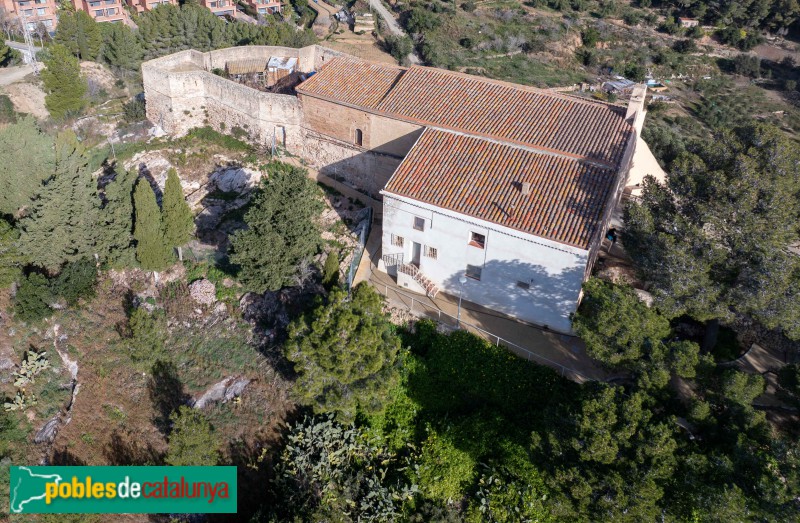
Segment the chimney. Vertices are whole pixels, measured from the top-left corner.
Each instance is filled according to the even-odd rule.
[[[522,194],[522,195],[527,196],[531,194],[531,184],[528,182],[522,182],[520,186],[520,190]]]

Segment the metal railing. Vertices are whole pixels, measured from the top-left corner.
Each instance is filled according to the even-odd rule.
[[[402,305],[408,308],[409,312],[415,316],[424,317],[435,320],[441,325],[452,330],[462,329],[477,335],[492,343],[498,347],[502,346],[516,355],[529,361],[533,361],[558,370],[562,376],[580,383],[594,380],[574,369],[570,368],[488,331],[470,323],[464,321],[443,311],[437,307],[432,307],[419,298],[393,288],[389,289],[388,284],[371,281],[374,287],[377,283],[384,288],[384,296],[389,297],[390,290],[397,295],[410,300],[410,305],[401,300]]]

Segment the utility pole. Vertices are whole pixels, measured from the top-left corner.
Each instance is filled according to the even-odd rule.
[[[31,58],[31,64],[35,75],[39,76],[39,69],[32,39],[28,25],[27,17],[23,9],[19,9],[19,17],[23,32],[24,40]]]

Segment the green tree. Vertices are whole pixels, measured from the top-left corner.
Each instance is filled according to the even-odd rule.
[[[797,170],[800,151],[778,130],[763,123],[729,132],[723,132],[695,153],[684,153],[675,161],[664,186],[650,178],[646,179],[641,200],[628,205],[625,210],[626,229],[623,238],[626,248],[647,281],[651,283],[658,308],[671,316],[688,314],[701,321],[712,320],[707,347],[713,346],[713,327],[718,321],[731,319],[735,313],[750,315],[768,328],[780,328],[792,338],[800,338],[800,259],[788,249],[798,241],[798,223],[800,219],[800,177]]]
[[[21,252],[18,245],[19,231],[6,220],[0,219],[0,288],[6,288],[14,282],[19,280],[22,273],[22,269],[28,260]]]
[[[172,431],[169,437],[169,447],[165,460],[168,465],[175,466],[214,466],[220,463],[219,441],[210,423],[202,412],[187,406],[181,406],[170,418],[172,422]]]
[[[166,316],[163,310],[157,309],[151,313],[140,306],[132,311],[128,323],[130,334],[128,345],[132,359],[137,362],[143,362],[148,365],[166,356],[165,340],[168,334]]]
[[[138,69],[140,63],[144,52],[140,42],[133,30],[126,25],[122,24],[102,24],[104,35],[104,43],[102,53],[103,59],[111,66],[123,71],[134,71]]]
[[[71,55],[68,49],[62,45],[57,44],[49,47],[48,57],[43,61],[46,67],[41,74],[46,94],[45,104],[52,117],[58,120],[77,114],[85,107],[84,97],[87,90],[86,80],[81,76],[78,59]]]
[[[165,241],[163,231],[161,210],[159,209],[153,189],[145,178],[139,178],[134,193],[135,222],[134,229],[134,238],[137,242],[136,249],[136,256],[143,269],[150,271],[161,271],[168,267],[173,260],[171,247]]]
[[[12,124],[0,129],[0,213],[10,215],[19,216],[31,204],[31,200],[42,190],[44,182],[50,179],[55,173],[54,139],[41,131],[32,117],[25,117]]]
[[[133,246],[133,218],[134,214],[133,193],[138,174],[135,170],[123,170],[115,174],[113,180],[104,188],[103,195],[104,204],[99,216],[99,228],[98,249],[104,260],[112,266],[119,267],[129,267],[135,265],[135,250]]]
[[[190,240],[194,229],[193,215],[189,206],[185,199],[180,180],[175,169],[169,169],[163,197],[162,216],[165,242],[171,247],[177,247],[181,261],[182,259],[181,246]]]
[[[97,278],[97,269],[96,264],[93,258],[83,258],[66,265],[62,270],[59,275],[50,282],[52,293],[56,296],[64,298],[69,306],[77,304],[79,299],[92,297],[94,294],[94,288]]]
[[[64,263],[76,261],[82,258],[93,257],[96,252],[99,200],[94,179],[87,166],[83,148],[71,132],[65,132],[58,136],[56,143],[56,174],[43,188],[37,200],[33,202],[30,211],[20,223],[21,230],[20,247],[33,263],[52,272],[57,272]]]
[[[58,21],[58,26],[54,40],[56,44],[63,45],[71,53],[80,60],[96,60],[103,44],[103,36],[98,23],[86,12],[82,10],[68,12],[62,12]],[[123,24],[108,24],[114,26]]]
[[[34,272],[22,279],[14,300],[14,310],[16,315],[24,321],[37,321],[42,319],[49,315],[52,311],[49,305],[53,300],[48,281],[43,275]]]
[[[351,299],[343,290],[335,289],[329,295],[328,303],[320,306],[307,317],[296,321],[289,327],[289,338],[285,350],[287,358],[294,363],[298,375],[297,390],[302,401],[312,406],[316,412],[335,412],[342,420],[353,421],[358,409],[365,412],[375,412],[382,408],[388,391],[394,386],[398,377],[397,359],[400,348],[400,341],[383,311],[383,298],[369,286],[362,283],[354,289]]]
[[[388,51],[399,63],[403,64],[407,60],[408,56],[413,50],[413,41],[407,36],[388,35],[385,39],[385,45]]]
[[[300,262],[313,256],[319,248],[320,238],[316,220],[322,206],[312,181],[307,178],[305,170],[278,162],[272,162],[268,167],[268,180],[259,188],[245,217],[247,229],[235,232],[231,240],[231,261],[240,267],[239,278],[248,289],[259,293],[268,290],[277,290],[292,283]]]

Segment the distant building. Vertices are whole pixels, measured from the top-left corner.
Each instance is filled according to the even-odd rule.
[[[133,8],[139,13],[151,10],[163,4],[167,4],[178,5],[178,0],[128,0],[128,4]]]
[[[209,9],[214,14],[218,16],[229,16],[236,17],[236,4],[235,0],[200,0],[200,4]]]
[[[118,23],[128,21],[129,17],[124,8],[124,4],[122,0],[72,0],[73,4],[76,9],[85,11],[98,22],[113,22]]]
[[[57,18],[58,4],[56,0],[0,0],[0,5],[6,13],[24,20],[27,26],[30,31],[35,31],[40,24],[50,33],[54,32],[57,25]]]
[[[682,28],[691,28],[696,27],[699,25],[699,21],[697,19],[691,18],[687,18],[680,17],[678,20]]]
[[[265,16],[282,12],[282,5],[280,0],[245,0],[247,4],[253,7],[259,16]]]

